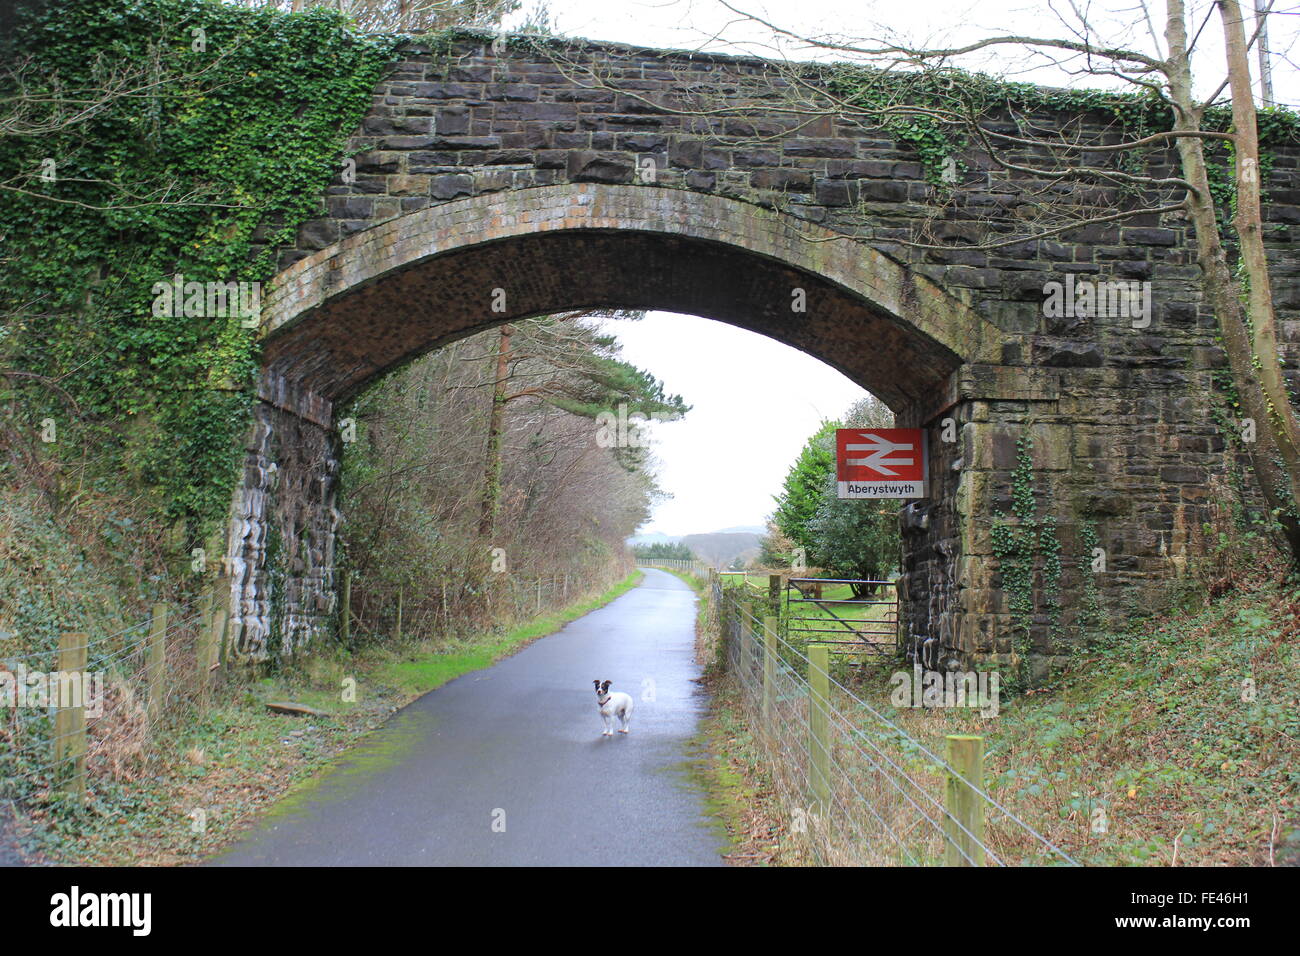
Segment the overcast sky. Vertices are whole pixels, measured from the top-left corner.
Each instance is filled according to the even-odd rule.
[[[1157,0],[1073,0],[922,0],[908,4],[890,0],[727,0],[707,0],[546,0],[558,34],[668,48],[700,49],[802,60],[847,57],[816,50],[788,38],[774,41],[770,31],[739,15],[740,11],[802,37],[856,41],[866,38],[888,37],[921,46],[949,46],[990,36],[1011,34],[1071,39],[1078,22],[1070,13],[1072,7],[1086,11],[1091,24],[1107,42],[1163,56],[1165,3]],[[1300,3],[1295,0],[1261,0],[1275,15],[1268,20],[1277,101],[1293,108],[1300,104],[1300,90],[1295,63],[1300,32]],[[1194,62],[1199,87],[1208,92],[1224,77],[1222,28],[1212,0],[1184,0],[1197,57]],[[1043,63],[1039,58],[996,48],[978,60],[965,60],[961,65],[1017,79],[1060,86],[1105,85],[1097,76],[1082,80]],[[1253,10],[1256,0],[1240,0],[1243,10]],[[527,11],[537,0],[523,0]]]
[[[652,424],[661,486],[675,497],[660,504],[644,528],[675,536],[745,525],[761,525],[772,508],[772,497],[804,442],[825,419],[835,419],[866,392],[844,376],[811,357],[768,338],[715,321],[655,311],[639,322],[616,321],[607,323],[624,345],[624,359],[659,376],[670,393],[680,394],[693,409],[682,421]]]

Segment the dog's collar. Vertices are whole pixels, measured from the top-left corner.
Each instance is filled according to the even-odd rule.
[[[612,695],[607,695],[603,697],[598,697],[598,704],[602,706],[606,703],[611,699]]]

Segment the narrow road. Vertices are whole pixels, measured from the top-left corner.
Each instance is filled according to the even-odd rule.
[[[721,832],[707,821],[703,795],[689,783],[688,746],[705,705],[693,656],[695,596],[677,577],[649,568],[640,586],[491,668],[465,675],[411,704],[306,791],[276,806],[249,834],[210,862],[220,865],[593,865],[597,866],[720,865]],[[604,738],[591,681],[604,678],[636,699],[630,734]]]

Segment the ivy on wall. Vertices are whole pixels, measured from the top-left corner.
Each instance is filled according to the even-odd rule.
[[[1079,528],[1079,538],[1081,546],[1080,562],[1081,592],[1082,597],[1078,622],[1081,627],[1092,628],[1099,626],[1102,622],[1101,610],[1096,576],[1097,572],[1094,563],[1099,545],[1099,537],[1093,522],[1086,518],[1081,520]]]
[[[363,117],[396,42],[350,34],[340,16],[320,8],[294,15],[243,9],[208,0],[70,0],[52,3],[20,23],[14,46],[25,58],[22,91],[13,84],[0,95],[36,98],[51,97],[98,104],[91,116],[38,135],[0,136],[0,262],[0,365],[45,377],[0,379],[31,429],[48,416],[65,427],[47,454],[83,459],[90,448],[99,473],[122,477],[191,542],[200,541],[224,520],[237,470],[257,363],[255,332],[231,318],[154,316],[154,284],[180,273],[185,281],[265,283],[274,276],[276,251],[314,213],[330,179],[339,171],[345,138]]]
[[[1049,631],[1053,633],[1059,628],[1061,615],[1061,548],[1055,517],[1049,512],[1040,518],[1032,460],[1032,440],[1026,433],[1017,439],[1016,466],[1012,473],[1011,516],[999,510],[995,515],[991,533],[993,552],[998,559],[1003,591],[1007,594],[1013,625],[1012,645],[1016,669],[1013,679],[1015,687],[1024,688],[1030,683],[1029,663],[1032,646],[1032,630],[1039,607],[1035,592],[1035,579],[1040,576],[1040,592],[1042,609],[1047,616]]]
[[[924,73],[890,72],[839,63],[826,69],[825,86],[838,100],[869,115],[882,115],[881,128],[916,152],[932,185],[942,185],[947,164],[962,167],[960,154],[970,146],[962,125],[980,117],[1009,110],[1019,113],[1041,111],[1065,115],[1094,113],[1111,119],[1129,141],[1172,129],[1172,117],[1168,103],[1151,92],[1134,93],[1089,89],[1060,89],[1007,81],[992,76],[953,68]],[[1279,108],[1260,110],[1258,122],[1261,150],[1261,174],[1266,177],[1272,158],[1265,146],[1300,142],[1300,114]],[[1207,109],[1201,124],[1206,131],[1228,131],[1231,126],[1231,108],[1220,106]],[[1117,160],[1127,173],[1142,174],[1149,150],[1122,153]],[[1214,171],[1232,176],[1230,163]],[[940,118],[945,115],[963,118],[960,122]],[[1040,136],[1045,143],[1051,136]]]

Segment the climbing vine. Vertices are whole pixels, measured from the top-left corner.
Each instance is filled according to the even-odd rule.
[[[1129,141],[1172,129],[1172,116],[1167,102],[1153,92],[1132,93],[1090,89],[1057,89],[1006,81],[984,74],[951,68],[929,73],[902,73],[881,71],[848,64],[832,65],[824,81],[829,92],[848,107],[882,117],[881,128],[916,151],[930,182],[937,186],[944,183],[945,167],[962,169],[960,155],[970,143],[964,128],[978,118],[1004,109],[1017,112],[1050,111],[1066,115],[1092,113],[1110,117]],[[1264,146],[1300,142],[1300,114],[1278,108],[1260,111],[1259,122],[1261,176],[1266,178],[1273,156]],[[1231,109],[1223,106],[1206,109],[1202,123],[1204,130],[1223,132],[1231,128]],[[1146,151],[1121,153],[1120,168],[1134,175],[1144,172]],[[1230,156],[1226,166],[1221,163],[1214,169],[1217,201],[1232,174]]]
[[[1050,632],[1054,635],[1060,626],[1061,608],[1061,547],[1055,518],[1050,512],[1040,518],[1032,459],[1032,439],[1025,433],[1017,441],[1016,466],[1011,475],[1011,516],[999,510],[995,513],[992,531],[992,547],[998,559],[1003,591],[1007,594],[1013,621],[1014,686],[1024,688],[1029,682],[1029,665],[1034,620],[1038,607],[1035,598],[1035,578],[1040,576],[1042,607],[1048,618]]]
[[[345,136],[361,121],[394,42],[357,37],[337,14],[320,9],[293,15],[244,9],[209,0],[69,0],[30,12],[18,28],[17,46],[30,56],[21,78],[0,95],[29,97],[36,117],[48,99],[99,103],[88,117],[37,134],[0,137],[0,241],[0,307],[7,325],[0,339],[0,366],[25,373],[0,379],[30,429],[46,418],[65,426],[45,454],[84,461],[144,496],[158,515],[198,543],[225,518],[258,360],[255,333],[239,319],[156,316],[154,285],[180,273],[185,281],[265,283],[276,273],[276,252],[312,214],[331,177],[339,172]]]
[[[1086,518],[1080,522],[1079,535],[1081,550],[1079,564],[1080,574],[1081,608],[1078,623],[1085,628],[1098,626],[1101,622],[1101,613],[1094,561],[1099,544],[1099,538],[1094,524]]]

